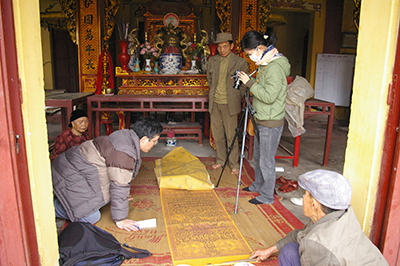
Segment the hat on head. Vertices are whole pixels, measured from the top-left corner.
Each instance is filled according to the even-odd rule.
[[[230,33],[218,33],[217,36],[217,38],[215,42],[213,43],[220,43],[225,42],[232,41],[232,34]]]
[[[84,111],[80,109],[78,109],[74,110],[71,114],[70,118],[70,122],[68,126],[71,127],[72,127],[72,122],[79,118],[84,117],[88,117],[88,116],[85,111]]]
[[[324,170],[319,169],[319,170],[310,171],[300,176],[298,182],[301,187],[306,190],[319,202],[323,205],[332,209],[340,210],[347,209],[350,203],[352,196],[352,188],[350,182],[342,175],[338,173],[332,171]]]

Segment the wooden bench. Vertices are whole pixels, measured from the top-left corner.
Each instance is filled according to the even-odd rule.
[[[163,131],[162,131],[161,135],[167,135],[168,131],[173,131],[175,135],[176,139],[193,139],[198,141],[200,146],[202,146],[202,134],[201,125],[197,122],[179,122],[173,123],[171,122],[167,124],[165,123],[161,123],[163,127]],[[164,139],[167,137],[161,136],[160,135],[160,139]]]

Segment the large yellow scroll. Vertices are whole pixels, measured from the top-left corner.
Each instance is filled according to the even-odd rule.
[[[203,163],[196,157],[182,147],[177,147],[160,159],[156,160],[155,170],[159,185],[160,188],[195,190],[209,190],[214,188],[207,170]]]
[[[237,228],[217,196],[214,190],[191,191],[183,190],[161,189],[161,198],[170,251],[174,265],[185,264],[193,266],[203,266],[209,264],[215,264],[223,262],[247,259],[252,252],[252,250]]]

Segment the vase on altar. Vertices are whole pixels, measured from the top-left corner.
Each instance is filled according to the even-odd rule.
[[[210,55],[208,56],[213,56],[217,54],[217,44],[213,44],[215,43],[211,44],[208,44],[208,45],[210,49]]]
[[[196,60],[191,60],[191,69],[189,70],[196,70]]]
[[[134,72],[137,72],[141,70],[140,67],[140,62],[141,61],[137,60],[136,59],[135,64]]]
[[[154,64],[154,68],[153,69],[154,73],[158,74],[160,70],[159,68],[158,61],[155,61]]]
[[[145,59],[145,65],[144,70],[150,72],[152,69],[150,64],[151,60],[152,59]]]
[[[128,41],[118,41],[118,42],[120,46],[121,52],[118,56],[118,58],[121,64],[122,69],[128,72],[130,71],[129,66],[128,68],[129,59],[130,61],[130,56],[127,51],[128,51],[128,46],[130,42]]]
[[[181,70],[182,62],[182,56],[179,54],[174,53],[170,53],[168,54],[161,54],[160,58],[160,62],[161,74],[176,74]]]

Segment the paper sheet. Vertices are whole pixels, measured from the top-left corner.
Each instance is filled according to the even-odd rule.
[[[140,229],[148,228],[152,228],[157,227],[157,223],[155,218],[151,218],[153,219],[141,220],[143,221],[137,221],[137,224],[139,224]]]

